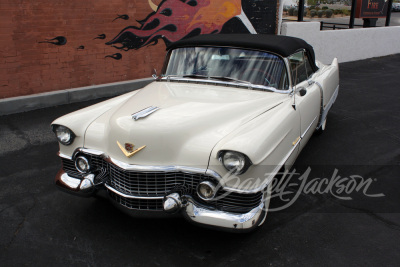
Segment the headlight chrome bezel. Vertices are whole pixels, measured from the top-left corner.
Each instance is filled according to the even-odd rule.
[[[76,136],[72,130],[65,126],[61,125],[53,124],[52,126],[51,124],[52,130],[56,136],[57,139],[60,144],[67,146],[73,143],[74,140]],[[63,140],[61,135],[60,132],[61,132],[64,131],[64,133],[68,134],[69,136],[68,140]]]
[[[240,152],[228,150],[223,150],[218,153],[218,158],[219,160],[225,168],[225,169],[234,174],[239,175],[245,173],[252,164],[252,163],[248,156]],[[236,164],[236,169],[231,167],[227,161],[228,157],[235,158],[235,156],[239,162],[240,160],[240,164]]]

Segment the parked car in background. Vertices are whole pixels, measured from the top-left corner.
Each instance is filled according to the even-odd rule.
[[[75,195],[92,196],[100,190],[106,190],[112,202],[118,207],[134,216],[154,216],[180,214],[191,222],[223,230],[240,231],[251,231],[263,224],[268,211],[271,182],[278,172],[290,167],[315,131],[325,131],[327,115],[338,94],[339,84],[338,62],[335,58],[330,66],[315,60],[313,48],[303,40],[286,36],[239,34],[220,34],[216,35],[203,35],[179,41],[169,46],[162,75],[141,90],[134,91],[55,119],[51,126],[59,142],[62,167],[56,176],[56,186]]]
[[[396,11],[394,12],[398,11],[396,12],[400,11],[400,3],[392,3],[392,11]]]

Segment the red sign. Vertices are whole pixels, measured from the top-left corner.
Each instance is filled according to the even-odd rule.
[[[357,0],[356,12],[355,17],[358,18],[385,18],[388,11],[388,0]]]

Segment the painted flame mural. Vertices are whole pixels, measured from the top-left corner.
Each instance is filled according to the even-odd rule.
[[[122,30],[119,34],[106,44],[122,50],[138,49],[145,46],[157,44],[159,39],[162,39],[166,44],[197,35],[201,34],[220,33],[229,21],[233,19],[240,21],[248,33],[257,33],[249,20],[243,11],[241,0],[164,0],[157,6],[150,0],[148,0],[150,6],[154,12],[150,13],[145,20],[138,21],[141,25],[140,27],[130,26]]]

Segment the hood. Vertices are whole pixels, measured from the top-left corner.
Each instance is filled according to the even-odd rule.
[[[154,82],[136,94],[128,99],[121,105],[110,110],[95,120],[88,128],[85,135],[85,147],[103,151],[114,159],[130,164],[162,166],[187,166],[203,168],[207,168],[210,152],[219,140],[241,125],[288,99],[286,94],[257,91],[219,86],[169,82]],[[134,149],[144,146],[146,147],[128,159],[118,146],[117,141],[124,147],[126,143],[134,144]],[[132,119],[132,114],[151,106],[160,108],[146,117],[136,120]]]

